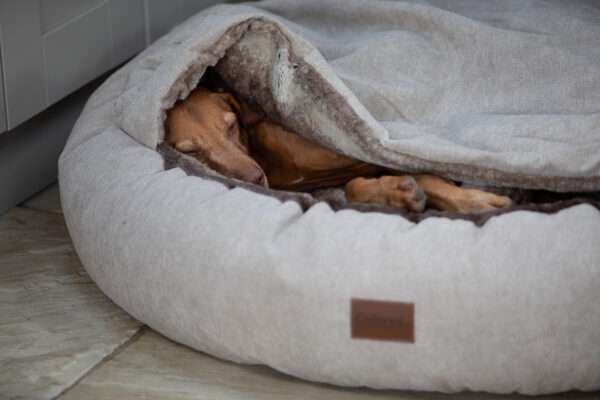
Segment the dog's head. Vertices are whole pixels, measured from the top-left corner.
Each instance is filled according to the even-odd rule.
[[[178,103],[167,113],[166,130],[166,142],[180,151],[193,156],[223,175],[267,187],[267,181],[265,173],[249,154],[246,137],[242,134],[238,120],[241,109],[240,104],[231,94],[224,92],[212,92],[203,88],[198,88],[184,101]]]

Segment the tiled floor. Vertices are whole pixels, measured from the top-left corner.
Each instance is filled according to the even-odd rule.
[[[259,366],[243,366],[219,360],[174,343],[145,327],[128,316],[100,292],[83,270],[72,246],[61,213],[58,190],[56,185],[0,218],[0,399],[49,399],[57,397],[62,400],[87,399],[164,399],[169,400],[192,399],[362,399],[433,400],[496,399],[501,400],[528,399],[528,397],[483,395],[477,393],[454,395],[335,388],[331,386],[307,383]],[[600,394],[572,394],[538,397],[545,399],[600,399]]]

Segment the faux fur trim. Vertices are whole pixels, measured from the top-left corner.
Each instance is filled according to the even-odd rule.
[[[157,149],[164,159],[165,169],[180,168],[187,174],[219,182],[229,188],[240,187],[257,193],[274,197],[283,202],[288,201],[295,201],[304,212],[321,201],[327,202],[332,209],[336,211],[349,209],[364,212],[376,212],[400,216],[414,223],[418,223],[429,218],[446,218],[454,220],[463,220],[470,221],[481,227],[489,220],[494,217],[517,211],[528,211],[549,214],[553,214],[565,209],[583,204],[588,204],[600,210],[600,194],[596,193],[593,197],[582,194],[575,194],[573,198],[554,201],[546,203],[536,203],[518,204],[502,209],[468,214],[455,212],[428,210],[422,213],[412,212],[402,209],[370,204],[348,203],[341,201],[334,196],[324,196],[319,199],[308,193],[281,191],[267,188],[223,176],[210,169],[194,158],[180,152],[166,144],[160,144]]]

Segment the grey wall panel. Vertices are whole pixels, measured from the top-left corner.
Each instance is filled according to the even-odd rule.
[[[224,3],[224,1],[214,0],[175,0],[171,1],[159,0],[145,0],[148,8],[150,41],[152,42],[169,32],[170,29],[180,22],[202,10],[215,4]]]
[[[48,81],[48,98],[50,104],[54,103],[111,68],[112,64],[111,55],[111,36],[108,29],[109,23],[109,4],[104,5],[66,25],[59,30],[53,32],[45,37],[44,43]]]
[[[3,79],[2,58],[2,39],[0,35],[0,134],[7,130],[6,117],[5,110],[4,91]]]
[[[147,2],[149,21],[150,40],[154,41],[165,34],[174,26],[183,19],[183,4],[182,0],[174,0],[170,1],[160,0],[146,0]]]
[[[46,98],[41,35],[40,10],[39,0],[0,0],[0,28],[2,29],[5,84],[5,89],[8,129],[13,128],[42,110],[46,107]]]
[[[184,19],[216,4],[223,3],[223,1],[215,0],[183,0],[183,7]]]
[[[110,5],[110,12],[113,46],[113,65],[119,64],[143,49],[145,46],[145,21],[144,4],[143,0],[111,0]]]
[[[95,7],[103,3],[106,0],[41,0],[41,19],[42,33],[46,33],[71,20],[76,17],[85,13]]]

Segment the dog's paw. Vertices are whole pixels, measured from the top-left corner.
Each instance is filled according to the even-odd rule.
[[[385,176],[378,178],[356,178],[346,184],[345,190],[346,198],[349,202],[362,203],[379,204],[392,207],[405,209],[410,211],[421,212],[424,210],[426,202],[426,196],[424,192],[413,177],[409,176]]]
[[[456,199],[455,205],[456,211],[463,213],[468,213],[489,211],[508,207],[513,204],[512,200],[508,197],[476,189],[464,189],[460,198]]]
[[[426,196],[423,190],[412,176],[384,176],[378,179],[382,192],[383,192],[386,205],[393,207],[400,208],[415,212],[421,212],[425,209],[426,201]]]

